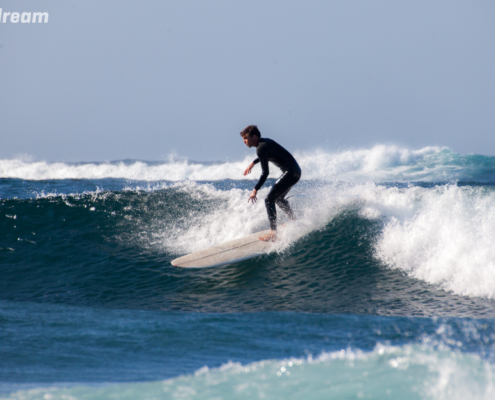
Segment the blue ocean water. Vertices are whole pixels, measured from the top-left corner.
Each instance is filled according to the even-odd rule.
[[[0,160],[0,398],[7,399],[169,399],[298,398],[315,399],[495,399],[495,157],[457,154],[445,148],[410,150],[394,146],[378,146],[368,149],[332,153],[317,151],[297,154],[304,176],[289,195],[299,221],[285,225],[273,253],[219,268],[188,270],[171,266],[170,261],[176,257],[267,228],[268,223],[262,200],[254,205],[246,203],[259,171],[246,178],[242,174],[249,161],[208,163],[173,160],[162,162],[50,163],[18,159]],[[259,197],[263,198],[278,176],[275,167]]]

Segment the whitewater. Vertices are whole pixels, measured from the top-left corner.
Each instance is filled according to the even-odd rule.
[[[448,148],[428,147],[418,150],[412,150],[391,145],[378,145],[370,149],[342,151],[334,153],[321,150],[294,153],[304,172],[302,179],[328,180],[365,181],[371,180],[375,182],[392,181],[406,182],[411,181],[440,182],[452,180],[474,180],[492,181],[493,177],[491,173],[495,165],[495,157],[472,155],[465,156],[455,153]],[[32,161],[29,156],[0,160],[0,177],[31,180],[68,179],[95,179],[114,178],[143,181],[222,180],[229,179],[238,180],[251,178],[242,175],[247,165],[252,161],[253,156],[237,162],[220,162],[212,163],[192,162],[176,155],[171,155],[166,162],[147,162],[131,160],[112,162],[86,163],[74,163],[70,164],[58,162]]]
[[[294,153],[302,169],[302,179],[287,195],[299,219],[285,225],[273,252],[229,266],[200,270],[184,270],[170,266],[171,259],[268,228],[264,202],[246,203],[260,171],[245,177],[243,172],[252,159],[224,162],[195,162],[173,156],[163,163],[136,160],[71,163],[36,161],[24,157],[0,160],[0,253],[3,278],[0,282],[0,319],[4,328],[0,333],[0,397],[5,399],[182,398],[376,398],[489,399],[494,398],[495,320],[495,156],[461,155],[441,146],[414,150],[392,145],[378,145],[373,148],[332,152],[320,149]],[[274,166],[258,197],[263,200],[280,173]]]

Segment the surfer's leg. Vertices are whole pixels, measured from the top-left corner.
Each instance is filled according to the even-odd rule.
[[[295,173],[291,174],[283,175],[280,181],[281,190],[285,189],[277,198],[275,202],[288,216],[290,220],[296,220],[295,215],[291,207],[289,202],[285,198],[288,193],[295,184],[299,181],[300,177],[300,173]]]
[[[275,205],[275,201],[268,196],[265,200],[265,204],[267,211],[269,221],[271,230],[276,232],[277,227],[277,223],[276,221],[277,217]]]
[[[276,217],[277,219],[275,204],[278,204],[284,212],[286,212],[291,220],[295,220],[295,216],[291,208],[289,203],[285,198],[285,197],[293,185],[298,182],[301,174],[297,174],[285,172],[279,180],[275,184],[270,191],[265,201],[266,206],[271,229],[276,232],[277,224]]]

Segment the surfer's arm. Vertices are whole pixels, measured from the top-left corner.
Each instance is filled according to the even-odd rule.
[[[266,180],[269,174],[269,172],[268,157],[262,157],[258,158],[260,159],[262,169],[262,173],[258,182],[255,187],[256,192],[257,191],[262,187]]]
[[[255,164],[256,163],[252,162],[245,171],[244,173],[244,177],[245,176],[250,173],[251,173],[251,171]]]

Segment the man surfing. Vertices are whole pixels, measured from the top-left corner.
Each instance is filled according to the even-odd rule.
[[[265,199],[265,203],[270,224],[271,232],[258,240],[267,241],[275,241],[277,228],[276,203],[288,216],[290,220],[296,220],[294,213],[285,197],[290,190],[292,186],[298,182],[301,176],[301,170],[298,164],[292,155],[275,141],[267,138],[262,138],[259,129],[254,125],[250,125],[240,133],[245,143],[249,148],[256,147],[257,157],[245,170],[244,175],[251,173],[252,169],[257,163],[261,163],[262,173],[259,180],[250,196],[248,200],[253,203],[257,201],[257,192],[264,184],[269,174],[269,161],[274,164],[282,170],[283,174],[276,182]]]

